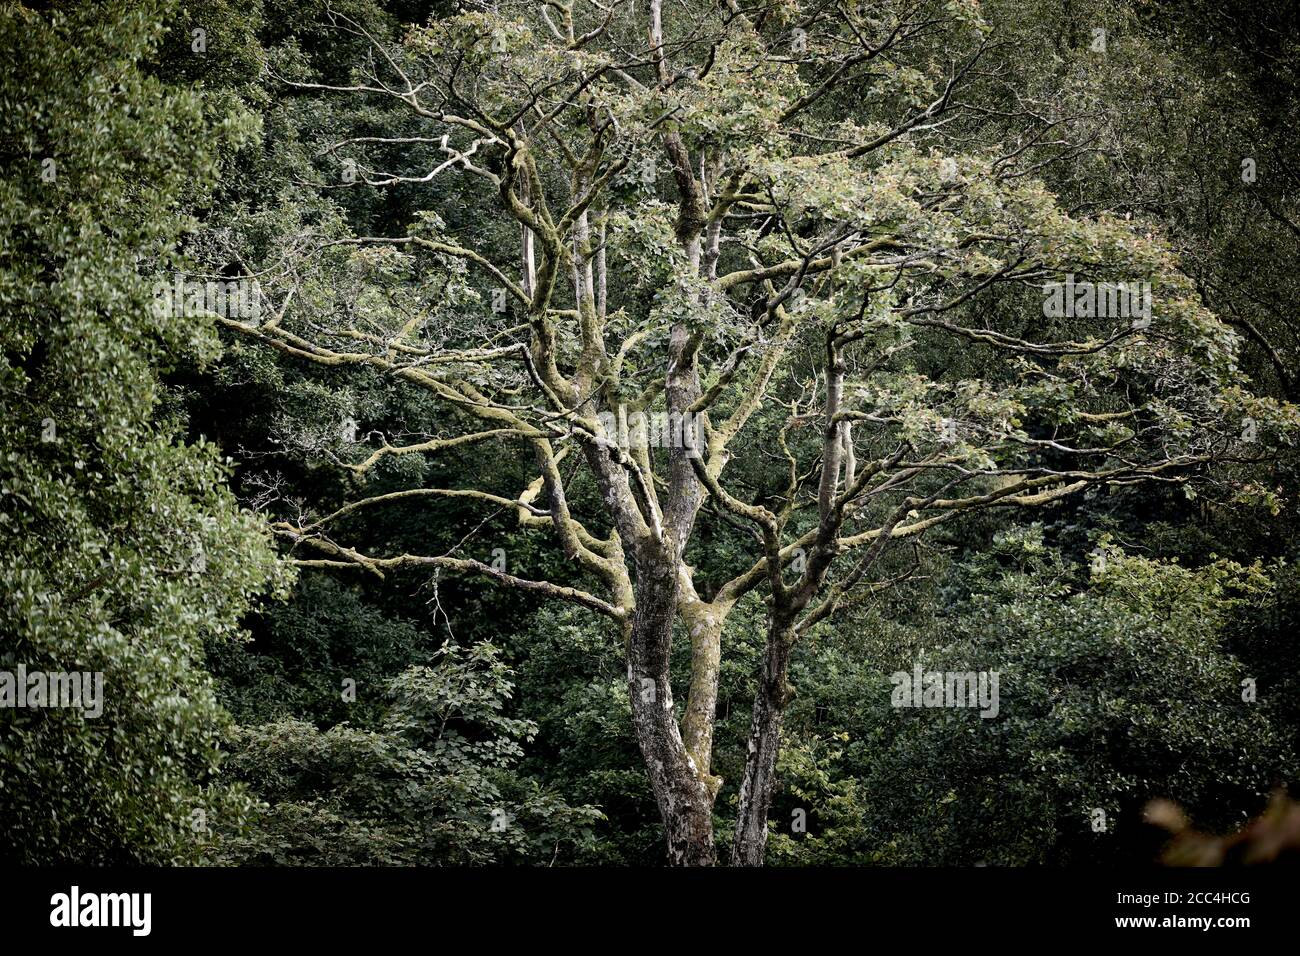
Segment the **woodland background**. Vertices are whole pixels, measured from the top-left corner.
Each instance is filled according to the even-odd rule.
[[[448,2],[107,2],[4,6],[0,26],[0,636],[0,666],[103,670],[113,691],[97,722],[67,712],[0,710],[0,858],[25,863],[658,865],[664,859],[661,823],[632,730],[624,652],[615,631],[590,612],[471,577],[406,568],[379,575],[290,565],[267,524],[288,514],[327,514],[349,500],[358,447],[339,438],[339,422],[354,417],[359,437],[439,434],[444,408],[376,372],[322,368],[284,358],[203,318],[165,322],[149,306],[155,278],[212,264],[232,232],[252,243],[310,220],[359,236],[398,235],[427,210],[509,258],[518,230],[490,216],[474,184],[452,179],[342,190],[328,142],[408,128],[397,107],[288,86],[271,73],[344,86],[367,46],[331,20],[331,10],[397,41],[410,25],[490,10]],[[1002,44],[988,56],[1038,102],[1087,116],[1087,148],[1034,172],[1070,210],[1126,217],[1169,242],[1205,305],[1239,335],[1239,384],[1271,403],[1249,458],[1201,466],[1191,482],[1093,490],[1036,512],[991,511],[946,524],[926,538],[918,573],[891,590],[850,601],[795,648],[766,858],[770,865],[1108,864],[1155,859],[1168,834],[1142,820],[1151,800],[1173,800],[1201,831],[1223,833],[1245,824],[1300,773],[1300,574],[1295,569],[1299,482],[1290,402],[1300,399],[1300,151],[1300,56],[1294,6],[1277,0],[994,0],[972,5]],[[377,553],[465,551],[561,584],[583,580],[559,549],[477,502],[449,498],[360,511],[348,518],[348,543]],[[733,816],[763,639],[763,602],[754,593],[726,621],[713,760],[720,831]],[[532,462],[507,445],[475,444],[434,457],[404,457],[371,478],[370,493],[414,486],[527,488]],[[1002,717],[893,710],[888,675],[921,659],[928,669],[965,669],[993,658],[1002,672]],[[367,282],[389,294],[443,294],[472,323],[494,288],[470,271],[441,292],[405,270],[348,273],[348,260],[322,258],[336,286]],[[745,534],[720,520],[702,529],[687,556],[701,578],[726,578]],[[759,497],[776,465],[751,448],[730,467]],[[674,642],[674,674],[684,682],[691,645]],[[1096,25],[1108,31],[1104,56],[1091,49]],[[57,158],[58,179],[41,179],[44,156]],[[575,484],[572,499],[599,499],[594,488]],[[206,29],[206,51],[192,49],[194,26]]]

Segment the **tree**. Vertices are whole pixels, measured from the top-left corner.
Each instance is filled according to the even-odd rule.
[[[449,646],[428,666],[411,667],[386,685],[389,706],[374,730],[341,723],[323,733],[305,721],[286,719],[237,732],[229,771],[269,804],[259,809],[247,833],[231,828],[220,850],[222,863],[280,863],[318,865],[466,865],[509,862],[551,862],[564,844],[584,843],[601,814],[592,807],[571,807],[511,771],[537,730],[534,723],[505,716],[503,711],[515,688],[496,648],[484,643],[463,652]]]
[[[11,3],[0,10],[0,45],[8,65],[0,82],[0,104],[6,123],[0,183],[0,298],[6,317],[0,331],[0,589],[0,671],[98,674],[103,695],[94,707],[0,708],[0,856],[25,862],[164,863],[194,860],[203,835],[221,817],[232,823],[246,810],[247,800],[217,784],[218,740],[227,723],[203,666],[203,642],[232,639],[250,600],[277,579],[276,555],[263,525],[240,509],[225,483],[228,469],[211,443],[182,441],[183,423],[159,378],[179,362],[211,360],[220,347],[211,316],[180,317],[157,309],[153,281],[176,267],[175,245],[192,224],[179,209],[202,195],[214,172],[205,142],[233,137],[239,128],[205,119],[200,95],[177,90],[148,75],[143,65],[157,48],[168,3],[75,4],[43,16]]]
[[[395,190],[417,206],[407,221],[356,236],[339,215],[299,216],[274,236],[238,228],[212,249],[213,264],[256,268],[268,299],[263,321],[222,320],[230,332],[331,372],[378,372],[446,407],[443,430],[396,444],[355,421],[317,449],[355,477],[358,497],[330,514],[282,514],[274,526],[304,567],[465,572],[607,617],[625,643],[632,721],[675,864],[715,862],[713,736],[725,621],[746,594],[765,595],[766,633],[730,852],[734,864],[762,862],[792,647],[847,599],[905,581],[927,531],[984,509],[1043,510],[1090,489],[1189,481],[1211,461],[1251,454],[1238,440],[1243,414],[1269,424],[1278,410],[1240,389],[1235,335],[1207,311],[1150,224],[1068,214],[1032,175],[1080,146],[1043,137],[1054,126],[1000,82],[1008,51],[971,3],[697,5],[670,16],[652,0],[644,10],[625,3],[514,4],[432,20],[394,43],[386,20],[358,4],[325,19],[364,50],[347,78],[321,77],[293,42],[276,52],[271,77],[299,95],[364,105],[354,129],[325,131],[317,170],[321,192]],[[402,554],[365,552],[340,540],[350,519],[386,505],[460,498],[514,516],[521,531],[550,535],[583,577],[565,584],[491,558],[479,538]],[[366,484],[407,456],[432,456],[489,444],[529,454],[536,476],[525,488],[426,486],[367,495]],[[691,641],[692,668],[680,716],[668,672],[675,626]],[[737,555],[729,567],[702,575],[704,529]],[[452,215],[432,190],[451,176],[478,216]]]
[[[1085,580],[1033,530],[1004,535],[961,570],[976,590],[940,615],[935,643],[923,658],[925,670],[959,671],[996,659],[1003,691],[1001,719],[988,722],[969,709],[895,712],[862,736],[885,740],[872,754],[864,788],[871,798],[865,828],[888,836],[886,863],[906,865],[1055,865],[1103,861],[1149,863],[1158,848],[1142,824],[1144,807],[1153,799],[1172,799],[1209,826],[1226,827],[1246,821],[1253,801],[1262,809],[1269,790],[1295,775],[1295,752],[1284,727],[1256,699],[1258,673],[1227,652],[1230,619],[1270,590],[1269,569],[1221,560],[1193,569],[1125,554],[1110,542],[1102,547],[1106,560],[1084,570]],[[1269,687],[1261,701],[1279,696]]]

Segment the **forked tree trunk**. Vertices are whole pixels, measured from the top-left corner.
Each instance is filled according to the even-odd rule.
[[[636,605],[628,646],[628,683],[634,731],[645,762],[665,831],[670,865],[712,865],[716,863],[711,798],[683,742],[674,713],[669,676],[669,659],[677,586],[674,562],[647,556],[639,559],[636,586]]]

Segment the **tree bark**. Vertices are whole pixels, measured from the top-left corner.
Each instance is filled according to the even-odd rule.
[[[715,800],[723,780],[711,772],[713,744],[721,663],[721,622],[705,604],[688,604],[689,612],[682,615],[690,635],[691,649],[691,680],[681,727],[686,749],[694,761],[711,800]]]
[[[753,707],[744,774],[742,779],[730,862],[734,866],[762,866],[768,833],[767,823],[775,777],[783,711],[794,693],[787,680],[788,663],[795,636],[790,626],[774,624],[770,630],[760,680]]]
[[[669,661],[677,588],[676,562],[661,553],[639,555],[635,610],[628,645],[628,682],[634,731],[644,760],[664,826],[669,862],[673,865],[712,865],[717,862],[713,833],[712,798],[702,779],[701,772],[686,749],[675,717],[669,675]]]

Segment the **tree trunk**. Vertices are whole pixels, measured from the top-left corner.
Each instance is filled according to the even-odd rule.
[[[707,605],[699,601],[687,578],[679,583],[679,589],[687,588],[692,597],[678,602],[679,614],[691,637],[691,680],[681,725],[682,736],[688,753],[693,759],[711,800],[715,801],[723,780],[712,773],[712,758],[721,662],[721,628],[727,608]]]
[[[643,556],[638,562],[635,609],[628,646],[628,682],[634,731],[645,762],[665,830],[669,862],[673,865],[713,865],[716,861],[713,833],[712,802],[700,771],[686,749],[674,713],[669,674],[669,659],[677,589],[675,563],[662,554]]]
[[[767,825],[779,749],[780,728],[784,709],[793,694],[786,678],[794,634],[789,627],[775,626],[770,629],[759,686],[754,701],[744,774],[742,779],[731,856],[732,866],[762,866],[768,832]]]

